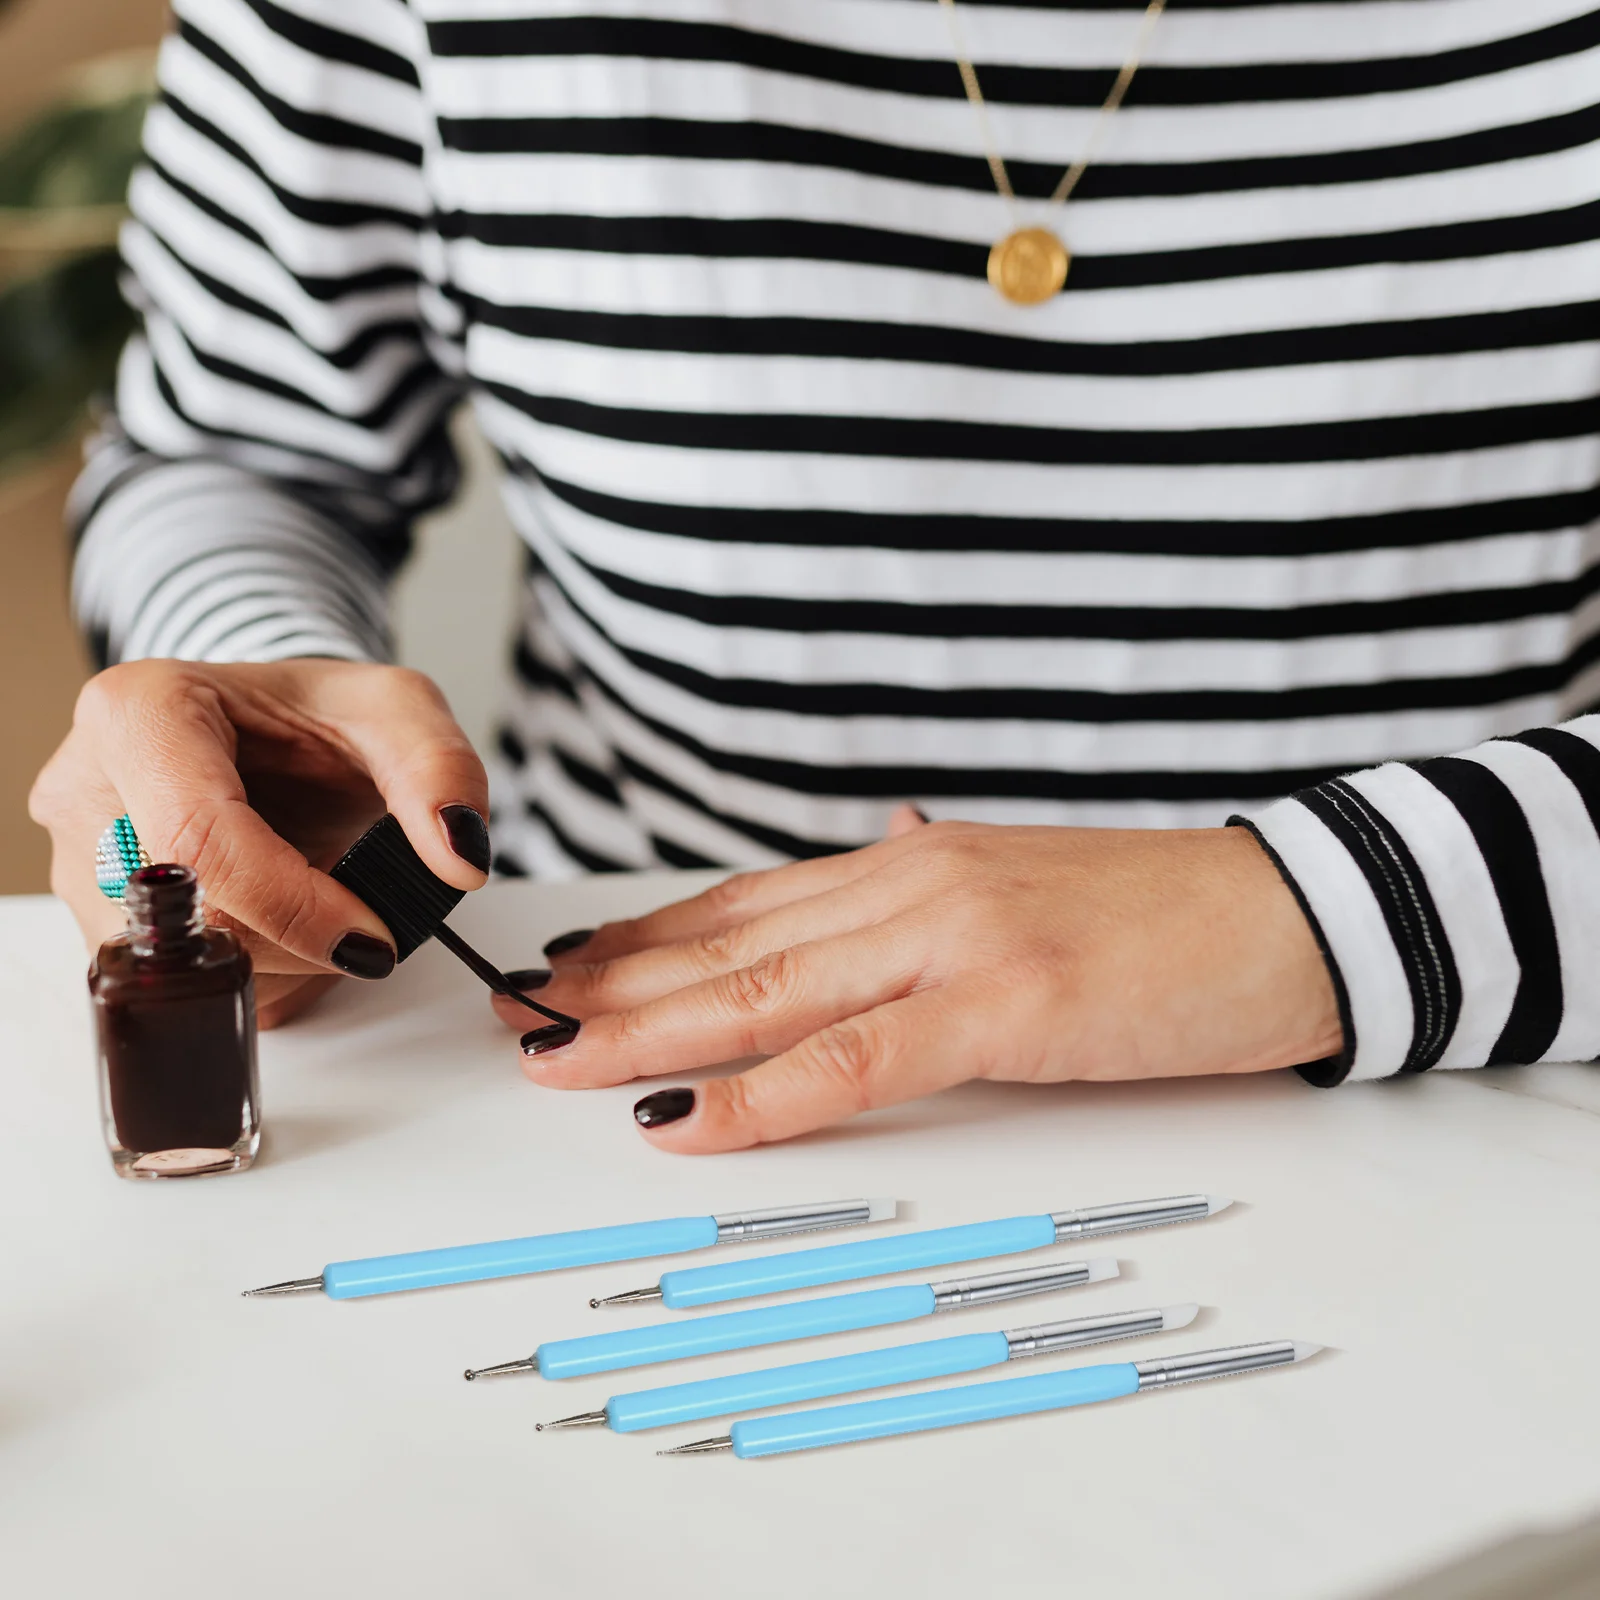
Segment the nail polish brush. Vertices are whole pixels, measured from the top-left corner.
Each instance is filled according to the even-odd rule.
[[[467,893],[443,881],[427,867],[407,838],[397,818],[388,813],[364,833],[331,870],[330,876],[354,893],[380,917],[394,939],[397,963],[404,960],[430,938],[437,940],[494,992],[511,999],[548,1020],[577,1029],[579,1020],[531,999],[444,921]]]

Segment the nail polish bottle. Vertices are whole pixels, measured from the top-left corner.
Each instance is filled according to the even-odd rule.
[[[251,960],[230,931],[204,925],[201,889],[190,868],[155,864],[130,876],[124,898],[129,930],[101,945],[88,978],[98,1035],[101,1099],[105,1131],[116,1172],[128,1178],[168,1178],[241,1171],[253,1164],[260,1136],[254,995]]]

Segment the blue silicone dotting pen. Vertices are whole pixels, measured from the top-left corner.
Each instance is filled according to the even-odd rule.
[[[1129,1231],[1203,1219],[1230,1205],[1230,1200],[1202,1193],[1014,1217],[948,1228],[896,1234],[870,1240],[670,1271],[653,1286],[590,1301],[592,1306],[617,1306],[659,1300],[670,1309],[681,1309],[1017,1253]]]
[[[1065,1289],[1118,1276],[1119,1266],[1114,1258],[1086,1261],[1057,1262],[970,1278],[865,1291],[691,1319],[680,1319],[633,1329],[547,1342],[526,1358],[464,1372],[467,1381],[486,1376],[525,1372],[561,1379],[904,1322],[965,1305],[987,1304]]]
[[[726,1451],[747,1459],[1067,1408],[1195,1381],[1230,1376],[1300,1362],[1323,1347],[1295,1340],[1202,1351],[1140,1362],[1099,1365],[774,1416],[742,1419],[727,1434],[656,1452],[659,1456],[694,1455]]]
[[[697,1250],[732,1241],[777,1237],[891,1220],[898,1209],[893,1199],[856,1199],[673,1218],[332,1263],[318,1277],[282,1282],[243,1292],[246,1298],[320,1291],[337,1300],[412,1289],[544,1272]]]
[[[1185,1327],[1193,1321],[1200,1307],[1189,1304],[1096,1315],[986,1334],[969,1334],[614,1395],[603,1408],[536,1425],[536,1432],[605,1426],[621,1434],[720,1416],[971,1372],[1017,1360]]]

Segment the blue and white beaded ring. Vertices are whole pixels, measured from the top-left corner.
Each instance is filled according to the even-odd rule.
[[[107,827],[98,839],[96,850],[96,876],[99,889],[106,897],[119,902],[124,899],[127,882],[134,871],[151,865],[151,859],[139,840],[130,818],[124,814]]]

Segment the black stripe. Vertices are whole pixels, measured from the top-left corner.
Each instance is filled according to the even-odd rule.
[[[989,246],[848,224],[797,220],[648,216],[599,217],[569,214],[454,212],[441,215],[437,222],[444,238],[471,238],[488,245],[620,255],[639,254],[717,258],[820,260],[883,266],[984,279]],[[1547,213],[1368,233],[1354,233],[1115,255],[1075,255],[1072,268],[1073,292],[1080,297],[1093,291],[1396,263],[1456,260],[1549,249],[1589,241],[1600,234],[1600,200]]]
[[[1537,1062],[1547,1053],[1560,1028],[1564,1009],[1559,947],[1534,835],[1513,792],[1499,777],[1475,761],[1454,756],[1418,763],[1415,768],[1448,798],[1466,820],[1490,875],[1521,974],[1510,1014],[1488,1060],[1489,1065]]]
[[[1581,527],[1600,516],[1600,484],[1573,493],[1354,516],[1309,518],[1293,521],[1133,520],[877,513],[809,509],[721,507],[637,501],[533,472],[526,464],[511,462],[512,470],[584,514],[631,528],[717,542],[884,548],[923,551],[1107,552],[1152,555],[1281,556],[1414,547],[1522,533],[1543,533]]]
[[[670,615],[689,617],[719,628],[753,628],[796,634],[851,633],[923,638],[1088,639],[1132,641],[1265,640],[1304,642],[1335,636],[1489,624],[1568,613],[1600,590],[1600,564],[1567,581],[1396,597],[1391,600],[1251,607],[1026,605],[1014,602],[948,603],[829,599],[789,599],[768,595],[716,595],[646,583],[594,565],[575,555],[577,563],[617,596]]]
[[[1010,372],[1084,376],[1153,377],[1489,352],[1600,340],[1600,300],[1469,315],[1284,329],[1202,338],[1103,343],[1004,335],[957,327],[826,318],[612,313],[500,304],[464,294],[461,306],[472,321],[522,337],[613,349],[744,356],[796,356],[934,364]]]
[[[545,116],[534,114],[438,120],[444,145],[470,155],[512,153],[775,163],[849,172],[941,188],[990,193],[994,182],[981,151],[962,154],[898,145],[811,128],[761,122],[701,122],[669,117]],[[1150,198],[1394,180],[1406,176],[1453,171],[1555,153],[1600,140],[1600,105],[1551,117],[1404,145],[1228,160],[1092,165],[1075,190],[1076,200]],[[1061,164],[1007,158],[1007,170],[1014,187],[1024,198],[1047,199],[1061,176]]]
[[[370,40],[310,20],[301,14],[271,4],[269,0],[245,0],[246,4],[260,17],[264,24],[285,39],[322,60],[335,61],[354,66],[411,86],[419,86],[420,82],[414,64],[407,58],[389,51]]]
[[[964,95],[954,59],[912,59],[873,55],[774,36],[741,27],[640,18],[565,17],[430,21],[427,31],[432,51],[440,57],[595,56],[727,63],[898,94],[957,100]],[[1594,12],[1518,36],[1426,55],[1325,62],[1281,62],[1234,66],[1174,67],[1155,62],[1143,66],[1129,95],[1129,104],[1179,106],[1272,102],[1392,93],[1452,83],[1585,50],[1600,42],[1600,12]],[[980,79],[987,100],[1020,105],[1096,107],[1102,102],[1115,75],[1115,69],[1073,69],[984,64]]]
[[[526,765],[527,753],[523,742],[511,728],[502,724],[496,729],[495,742],[499,754],[512,768],[519,769]]]
[[[918,460],[1004,462],[1047,465],[1148,466],[1275,465],[1398,458],[1576,437],[1600,431],[1600,396],[1551,403],[1282,426],[1144,431],[1031,426],[922,418],[862,417],[744,412],[728,413],[668,411],[603,405],[484,381],[479,386],[508,406],[546,425],[620,441],[686,449]]]
[[[572,784],[609,807],[619,810],[624,809],[624,800],[613,779],[605,773],[581,760],[552,739],[547,746],[553,758]]]
[[[416,142],[402,139],[362,124],[353,123],[329,114],[307,112],[272,94],[220,45],[181,17],[174,29],[183,40],[230,77],[253,98],[286,130],[322,147],[360,150],[394,159],[413,167],[421,167],[422,149]]]
[[[1513,736],[1514,740],[1541,752],[1554,762],[1577,791],[1587,810],[1597,835],[1600,836],[1600,749],[1581,737],[1562,728],[1535,728]]]
[[[1388,678],[1370,682],[1277,688],[1110,691],[1075,688],[1037,689],[1025,686],[967,688],[857,682],[800,683],[713,675],[652,653],[614,635],[568,593],[563,600],[633,666],[713,704],[839,718],[886,716],[945,721],[956,719],[1030,720],[1121,724],[1148,721],[1271,721],[1322,716],[1345,716],[1466,707],[1483,709],[1536,696],[1558,694],[1600,656],[1600,631],[1576,643],[1563,659],[1486,673],[1445,677]],[[1335,773],[1320,769],[1312,782],[1319,783]]]
[[[1340,840],[1365,877],[1382,914],[1405,973],[1412,1000],[1413,1030],[1402,1072],[1421,1072],[1436,1064],[1452,1038],[1459,1019],[1462,996],[1459,976],[1448,935],[1426,880],[1404,838],[1360,792],[1340,778],[1296,796]]]
[[[725,866],[732,864],[714,861],[661,835],[652,833],[649,837],[649,841],[657,856],[664,865],[677,869],[695,870]]]
[[[703,798],[665,777],[658,770],[626,751],[618,750],[616,754],[621,767],[635,783],[668,796],[689,810],[712,819],[739,835],[782,855],[797,859],[811,858],[854,848],[870,840],[840,840],[822,841],[802,836],[714,807]]]

